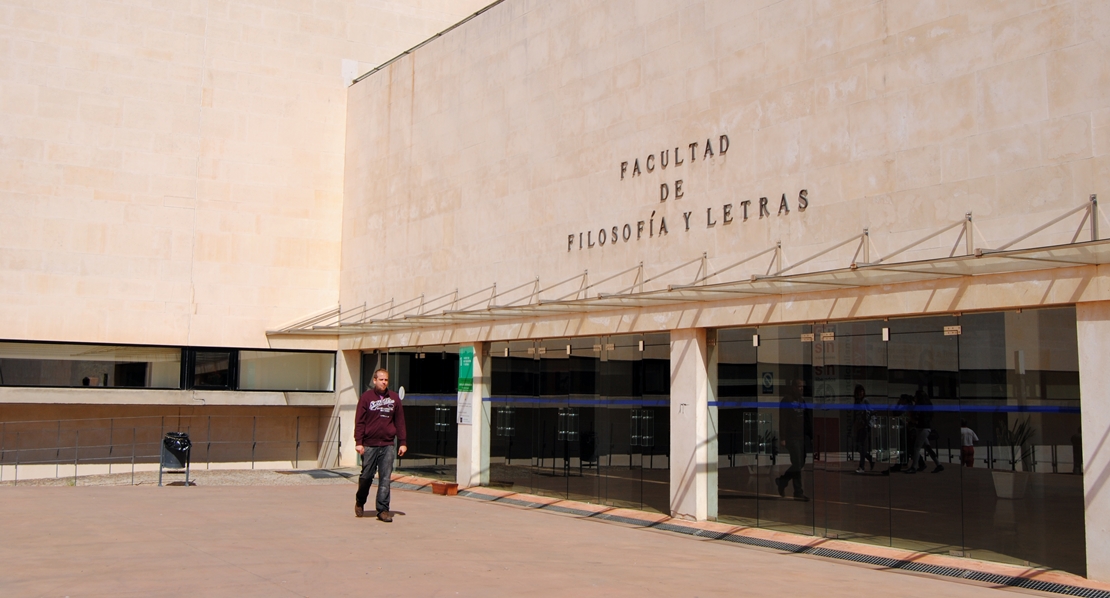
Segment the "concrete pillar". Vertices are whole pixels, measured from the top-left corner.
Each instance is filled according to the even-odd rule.
[[[706,520],[708,515],[708,466],[709,462],[708,415],[707,341],[705,329],[673,330],[670,335],[671,350],[670,357],[671,376],[670,395],[670,509],[672,517],[689,520]]]
[[[1087,577],[1094,580],[1110,581],[1110,482],[1110,403],[1106,401],[1110,380],[1110,302],[1081,303],[1076,305],[1083,443],[1083,467],[1086,537]]]
[[[342,467],[353,467],[357,465],[357,457],[354,440],[354,418],[360,391],[361,350],[339,351],[337,357],[336,386],[336,401],[332,414],[332,421],[328,426],[319,461],[320,467],[334,467],[338,463]],[[336,455],[337,444],[339,451]]]
[[[492,362],[486,343],[474,343],[473,393],[467,414],[470,424],[458,424],[457,455],[457,467],[456,480],[460,488],[488,485],[489,479],[490,402],[488,400],[490,393]],[[458,409],[465,409],[461,403]]]

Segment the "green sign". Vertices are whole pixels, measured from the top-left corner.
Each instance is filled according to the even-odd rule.
[[[463,347],[460,349],[459,360],[458,392],[473,392],[473,371],[474,347]]]

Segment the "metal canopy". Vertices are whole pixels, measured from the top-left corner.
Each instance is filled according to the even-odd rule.
[[[978,276],[1110,263],[1110,241],[1092,241],[1081,243],[1028,249],[1001,251],[979,250],[973,255],[886,264],[857,264],[849,268],[783,276],[753,277],[752,281],[741,281],[703,286],[674,287],[678,289],[709,292],[731,288],[767,289],[767,294],[793,294],[823,291],[835,288],[873,287],[941,279]]]
[[[1021,272],[1110,263],[1110,240],[1104,240],[1018,250],[977,250],[971,255],[903,262],[870,264],[858,263],[847,268],[796,274],[753,276],[749,279],[710,284],[674,285],[658,290],[620,294],[605,294],[579,299],[544,300],[522,305],[491,305],[474,309],[444,310],[437,313],[400,315],[343,324],[341,315],[335,309],[329,325],[318,316],[300,327],[290,327],[270,334],[312,334],[341,335],[392,332],[434,326],[505,321],[592,313],[625,309],[683,305],[734,300],[753,297],[811,293],[839,289],[873,287],[954,278]]]
[[[893,252],[871,260],[871,243],[868,230],[784,267],[781,243],[710,273],[707,254],[646,278],[643,263],[590,284],[588,271],[541,289],[539,277],[499,293],[496,284],[460,297],[457,290],[426,301],[423,295],[398,303],[392,299],[372,307],[364,306],[344,311],[336,307],[268,334],[348,335],[412,330],[428,327],[475,323],[493,323],[644,308],[674,307],[763,296],[781,296],[959,278],[1110,263],[1110,240],[1099,240],[1098,227],[1101,219],[1095,194],[1088,201],[994,249],[974,249],[976,236],[971,214]],[[956,229],[960,231],[952,252],[962,243],[965,247],[965,255],[894,263],[891,258]],[[1008,249],[1018,243],[1081,213],[1083,217],[1069,244],[1022,249]],[[850,267],[792,274],[786,273],[841,248],[858,243]],[[768,274],[719,283],[707,282],[725,272],[772,253]],[[699,265],[693,283],[646,290],[645,285],[694,265]],[[591,294],[591,290],[636,271],[634,284],[615,293]],[[543,299],[542,294],[576,283],[578,288],[555,299]],[[1074,242],[1088,228],[1090,241]],[[507,303],[497,304],[514,296],[518,297]]]

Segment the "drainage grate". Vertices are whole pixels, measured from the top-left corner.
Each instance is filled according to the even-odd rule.
[[[346,478],[354,477],[352,475],[330,470],[318,469],[314,469],[312,470],[302,470],[276,471],[276,473],[287,475],[306,475],[314,479],[323,479]]]
[[[681,534],[798,554],[803,554],[874,565],[891,569],[897,569],[946,577],[961,578],[1001,586],[1014,587],[1064,595],[1088,598],[1110,598],[1108,591],[970,570],[867,555],[833,549],[808,547],[803,545],[751,537],[724,532],[716,532],[670,523],[659,523],[637,518],[595,512],[563,506],[545,504],[510,498],[500,498],[462,489],[458,495],[490,502],[498,502],[522,507],[539,509],[672,532]],[[410,486],[415,489],[420,487],[406,484],[401,487]]]

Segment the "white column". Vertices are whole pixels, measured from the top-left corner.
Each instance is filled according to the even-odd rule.
[[[1080,394],[1082,405],[1083,470],[1086,536],[1087,577],[1094,580],[1110,581],[1110,476],[1110,446],[1107,442],[1110,436],[1110,403],[1106,400],[1110,383],[1110,302],[1079,303],[1076,308],[1080,381]]]
[[[670,395],[670,508],[672,517],[689,520],[705,520],[708,515],[708,403],[707,346],[705,329],[671,330],[670,337],[671,350],[670,357],[671,378]]]
[[[339,465],[343,467],[353,467],[357,465],[357,454],[354,448],[354,418],[360,391],[361,350],[339,351],[337,356],[336,387],[336,402],[332,412],[332,419],[327,428],[325,445],[321,447],[319,461],[320,467],[335,467],[337,460],[336,450],[337,440],[340,447],[338,458]]]
[[[460,488],[488,485],[489,473],[490,404],[488,400],[491,380],[492,364],[488,351],[488,345],[484,343],[474,343],[473,388],[473,399],[469,406],[469,424],[458,424],[457,453],[457,467],[456,480]]]

